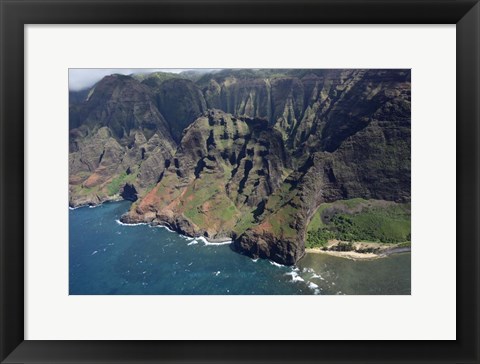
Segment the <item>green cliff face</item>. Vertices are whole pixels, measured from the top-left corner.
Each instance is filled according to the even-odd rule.
[[[174,157],[165,170],[157,186],[134,206],[129,215],[124,217],[125,221],[132,222],[147,221],[153,223],[167,223],[184,233],[191,235],[203,235],[210,238],[228,238],[243,231],[253,224],[255,212],[271,193],[281,187],[281,183],[288,168],[288,157],[280,134],[261,119],[250,119],[242,117],[236,117],[218,110],[211,110],[186,128],[181,142]]]
[[[83,101],[77,101],[70,107],[69,164],[70,206],[99,203],[124,197],[133,199],[155,186],[167,160],[175,153],[176,145],[170,133],[168,124],[156,105],[155,95],[152,90],[131,77],[118,75],[112,75],[105,78],[92,88]]]
[[[143,84],[149,86],[154,91],[157,103],[158,109],[168,122],[171,134],[176,142],[180,142],[182,135],[184,129],[207,110],[206,103],[203,95],[199,88],[190,80],[175,78],[163,80],[156,77],[152,77],[144,79]]]
[[[70,117],[70,205],[99,203],[115,196],[139,197],[123,220],[129,222],[166,223],[183,233],[220,239],[231,238],[237,251],[255,257],[268,258],[284,264],[293,264],[303,256],[309,223],[324,203],[357,198],[404,202],[410,201],[410,70],[224,70],[205,74],[190,80],[179,77],[148,77],[109,76],[101,81],[80,101],[82,95],[71,95]]]

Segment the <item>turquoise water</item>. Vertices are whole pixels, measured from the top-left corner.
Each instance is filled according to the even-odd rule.
[[[202,294],[284,295],[301,294],[410,294],[410,254],[397,254],[384,259],[368,261],[355,261],[319,254],[309,254],[299,262],[297,267],[285,267],[263,259],[255,260],[232,251],[228,244],[211,245],[204,241],[184,237],[163,227],[151,227],[147,225],[126,226],[119,223],[120,216],[128,210],[131,202],[107,203],[94,208],[84,207],[69,211],[69,231],[70,235],[69,258],[69,294],[74,295],[106,295],[119,294],[123,295]]]

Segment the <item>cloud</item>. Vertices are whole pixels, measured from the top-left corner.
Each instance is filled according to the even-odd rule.
[[[159,69],[150,68],[152,69],[133,68],[129,69],[113,68],[110,69],[106,68],[100,68],[96,69],[92,68],[87,69],[71,68],[69,71],[69,90],[76,91],[90,87],[107,75],[116,74],[120,74],[129,75],[135,73],[149,73],[161,71],[162,72],[178,73],[189,70],[196,70],[194,69]]]

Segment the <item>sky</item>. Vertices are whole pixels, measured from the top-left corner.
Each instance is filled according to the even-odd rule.
[[[92,86],[97,82],[107,75],[115,74],[120,74],[129,75],[133,73],[146,73],[157,72],[159,71],[164,72],[179,73],[183,71],[192,70],[190,69],[164,69],[158,68],[144,69],[134,68],[128,69],[116,68],[108,69],[106,68],[96,69],[89,68],[91,69],[70,68],[69,71],[69,90],[76,91],[84,89]]]

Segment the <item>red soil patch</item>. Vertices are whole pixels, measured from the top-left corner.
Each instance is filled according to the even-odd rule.
[[[87,188],[91,188],[101,184],[104,182],[104,177],[99,174],[95,172],[87,178],[87,179],[83,184],[83,186]]]
[[[185,194],[187,190],[187,187],[185,187],[182,191],[179,196],[173,199],[166,207],[166,208],[171,210],[173,211],[177,210],[180,206],[182,202],[182,199]],[[173,191],[172,192],[173,194]]]
[[[79,185],[84,181],[84,177],[74,176],[70,176],[69,179],[69,184],[72,185]]]
[[[270,222],[266,221],[263,221],[262,223],[257,226],[258,227],[253,228],[253,230],[261,231],[265,231],[270,232],[272,231],[273,227]]]

